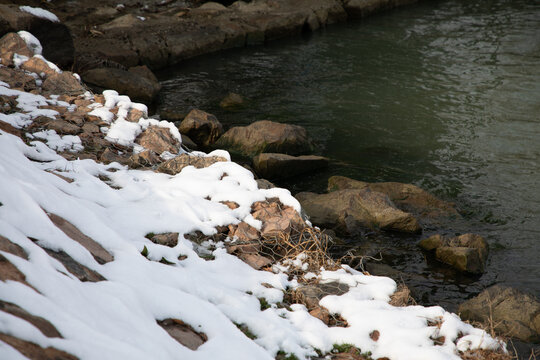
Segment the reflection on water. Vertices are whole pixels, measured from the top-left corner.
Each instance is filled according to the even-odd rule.
[[[479,278],[461,277],[425,260],[414,239],[397,237],[364,239],[360,246],[383,251],[386,262],[411,274],[408,279],[424,302],[441,303],[455,309],[455,303],[493,283],[506,283],[540,296],[540,187],[540,3],[526,0],[453,0],[441,2],[429,2],[368,19],[362,22],[334,26],[305,38],[290,39],[265,46],[232,51],[199,58],[161,74],[164,88],[161,107],[186,112],[191,107],[197,107],[216,114],[226,126],[244,125],[256,120],[266,119],[303,125],[316,141],[320,152],[334,160],[327,171],[281,183],[295,191],[310,189],[323,192],[328,177],[337,174],[368,181],[397,181],[417,184],[458,205],[465,216],[462,221],[446,224],[439,231],[449,233],[475,232],[487,237],[492,249],[486,274]],[[230,113],[218,109],[219,100],[229,91],[238,92],[249,99],[248,107],[238,112]]]

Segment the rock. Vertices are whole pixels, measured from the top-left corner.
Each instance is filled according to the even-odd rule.
[[[482,322],[488,326],[493,326],[498,333],[503,336],[510,336],[526,342],[540,342],[540,303],[538,299],[533,296],[512,288],[495,285],[480,293],[478,296],[466,301],[459,306],[460,315],[463,319]]]
[[[178,319],[166,319],[164,320],[158,321],[158,324],[174,339],[184,346],[194,351],[198,349],[198,347],[205,343],[207,340],[207,336],[203,333],[196,332],[191,326]]]
[[[100,162],[104,163],[105,164],[109,164],[113,162],[117,162],[121,164],[125,164],[128,160],[124,157],[111,150],[110,148],[106,148],[100,156],[99,158]]]
[[[198,145],[186,135],[185,134],[181,134],[182,144],[184,146],[189,150],[196,150],[198,149]]]
[[[45,58],[63,68],[69,68],[73,63],[75,51],[71,34],[68,28],[63,23],[35,16],[27,12],[21,11],[18,5],[0,5],[0,18],[9,24],[10,31],[17,31],[24,30],[29,32],[35,36],[40,42],[43,48],[42,54]]]
[[[234,229],[230,229],[229,236],[232,238],[237,237],[239,242],[248,242],[259,239],[260,235],[258,230],[244,222],[240,222]]]
[[[217,162],[226,161],[228,160],[222,157],[216,156],[209,156],[205,157],[186,154],[182,154],[178,156],[163,163],[158,167],[157,171],[169,174],[174,175],[182,171],[182,169],[188,166],[193,166],[196,168],[204,168],[209,166]]]
[[[85,93],[86,89],[82,86],[78,79],[74,77],[72,72],[65,71],[61,73],[56,73],[51,75],[46,78],[42,85],[43,90],[48,92],[51,94],[79,95]]]
[[[345,10],[350,17],[355,18],[359,18],[364,17],[378,11],[391,7],[392,2],[389,0],[345,0],[344,5]]]
[[[337,227],[338,230],[352,234],[360,232],[364,228],[387,230],[410,233],[417,233],[421,231],[421,227],[412,214],[404,212],[396,208],[386,195],[366,189],[349,189],[336,191],[327,194],[301,193],[295,195],[313,223],[322,226]]]
[[[28,322],[40,330],[42,334],[50,338],[61,338],[62,336],[54,326],[47,320],[41,317],[31,314],[22,308],[12,303],[6,302],[0,300],[0,311],[8,313],[24,320]]]
[[[195,9],[200,10],[209,11],[213,12],[218,11],[224,11],[228,9],[223,5],[216,2],[214,2],[210,1],[203,4],[197,8]]]
[[[161,89],[161,85],[160,85],[158,80],[154,73],[145,65],[140,65],[142,66],[134,66],[129,68],[128,71],[138,75],[147,79],[153,83],[158,84],[160,89]]]
[[[159,114],[161,119],[163,120],[167,120],[173,122],[180,122],[186,117],[186,113],[175,109],[160,109]]]
[[[304,304],[308,310],[316,309],[320,307],[319,302],[324,296],[331,295],[343,295],[349,291],[349,287],[348,285],[333,281],[333,282],[313,284],[307,285],[300,285],[295,291],[294,297],[296,298],[298,303]]]
[[[50,213],[48,215],[51,221],[70,238],[75,241],[79,243],[86,248],[98,263],[103,264],[114,260],[113,256],[98,243],[89,237],[82,233],[79,229],[69,222],[63,218],[55,214]]]
[[[369,183],[356,180],[341,176],[332,176],[328,181],[328,191],[348,189],[368,189],[386,194],[395,205],[401,210],[412,213],[419,216],[433,218],[443,216],[459,216],[459,215],[452,204],[441,200],[422,189],[414,185],[395,182]]]
[[[272,183],[269,181],[265,179],[257,179],[256,181],[259,189],[269,189],[277,187]]]
[[[28,260],[28,256],[23,248],[16,244],[12,242],[4,236],[0,235],[0,251],[4,251],[20,257],[26,260]]]
[[[330,313],[324,308],[319,306],[310,311],[309,312],[310,315],[317,318],[323,322],[324,323],[328,325],[330,320]]]
[[[268,258],[258,254],[243,253],[238,255],[239,258],[256,270],[259,270],[263,268],[272,264],[272,260]]]
[[[154,243],[165,246],[172,247],[176,246],[178,243],[179,233],[177,232],[173,232],[171,233],[157,234],[151,237],[150,240]]]
[[[49,66],[46,61],[39,57],[31,57],[29,60],[22,64],[21,68],[24,70],[35,73],[39,75],[44,78],[48,76],[52,75],[57,72]]]
[[[58,360],[78,360],[78,358],[61,350],[51,347],[44,348],[34,343],[17,338],[13,336],[2,333],[0,333],[0,341],[4,342],[18,351],[24,358],[31,359],[40,359],[47,360],[51,359]]]
[[[22,89],[28,92],[37,88],[35,80],[33,77],[21,70],[17,69],[13,69],[4,67],[0,67],[0,80],[8,84],[11,89]],[[18,103],[14,103],[15,105]]]
[[[256,202],[252,206],[252,216],[263,223],[261,231],[261,235],[264,237],[275,237],[284,234],[286,235],[292,232],[299,232],[307,226],[296,210],[292,207],[283,205],[276,199],[267,199],[269,200]]]
[[[278,123],[266,120],[255,122],[245,127],[234,127],[230,129],[216,142],[216,147],[225,148],[250,156],[265,152],[285,153],[286,154],[297,155],[312,152],[312,145],[305,129],[296,125]]]
[[[65,134],[76,135],[81,132],[81,128],[78,126],[67,121],[63,120],[52,120],[47,123],[47,128],[54,130],[59,134]]]
[[[245,102],[242,96],[236,93],[232,93],[227,94],[221,101],[219,105],[220,105],[221,108],[228,110],[232,110],[237,109],[243,106]]]
[[[188,115],[184,118],[179,127],[179,131],[183,134],[185,134],[193,140],[197,144],[203,146],[208,146],[216,141],[223,133],[223,127],[214,115],[210,114],[198,109],[194,109],[188,113]]]
[[[81,76],[84,81],[101,89],[113,89],[122,94],[128,95],[132,100],[139,101],[149,104],[155,99],[161,87],[158,82],[154,82],[134,72],[116,68],[95,68],[84,72]]]
[[[13,55],[16,53],[23,56],[30,58],[34,55],[23,39],[16,33],[9,33],[0,38],[0,55],[3,66],[13,66]]]
[[[180,144],[176,138],[175,139],[168,128],[154,126],[150,126],[142,133],[139,136],[135,141],[146,149],[151,150],[159,154],[167,151],[173,154],[177,154],[179,150]]]
[[[126,117],[126,121],[137,123],[139,122],[139,120],[145,116],[145,113],[142,111],[138,109],[133,108],[131,109],[130,109],[127,116]]]
[[[17,136],[22,139],[23,138],[23,134],[22,131],[14,127],[10,124],[0,120],[0,130],[2,130],[13,135]]]
[[[460,236],[452,238],[445,238],[440,235],[435,235],[420,241],[419,246],[426,250],[431,251],[435,250],[435,257],[442,262],[450,265],[460,271],[474,273],[483,273],[485,267],[488,254],[488,243],[483,237],[473,234],[465,234]]]
[[[81,264],[73,259],[73,258],[63,251],[55,251],[48,249],[44,249],[50,256],[56,259],[62,263],[68,271],[76,277],[83,282],[97,282],[106,280],[102,275],[91,269]]]
[[[318,169],[328,167],[329,159],[324,157],[312,155],[306,155],[295,157],[290,155],[273,153],[262,153],[253,158],[253,164],[256,171],[260,176],[271,179],[291,177]]]
[[[161,162],[161,158],[152,150],[145,150],[140,153],[131,155],[128,162],[129,166],[133,168],[150,167],[158,164]]]

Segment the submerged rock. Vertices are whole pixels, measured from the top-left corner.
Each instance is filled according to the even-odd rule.
[[[504,336],[510,336],[528,342],[540,343],[540,301],[533,296],[512,288],[495,285],[480,293],[478,296],[466,301],[459,306],[460,315],[463,319],[482,322],[488,326],[493,326],[498,333]]]
[[[290,155],[274,153],[263,153],[256,156],[253,160],[253,164],[256,171],[262,177],[271,179],[291,177],[318,169],[323,168],[328,166],[329,160],[328,158],[314,155],[305,155],[296,157]]]
[[[214,115],[197,109],[192,109],[187,115],[180,124],[179,129],[181,133],[186,135],[197,144],[203,146],[208,146],[214,143],[223,133],[223,126]]]
[[[294,155],[309,153],[312,149],[311,141],[304,128],[296,125],[284,124],[265,120],[252,123],[248,126],[242,127],[234,127],[228,130],[215,144],[219,147],[225,148],[250,156],[261,153],[268,152],[282,153]]]
[[[386,194],[397,207],[404,211],[410,212],[422,217],[432,218],[444,216],[460,216],[452,204],[441,200],[424,190],[411,184],[392,182],[369,183],[340,176],[334,176],[328,179],[328,190],[331,191],[347,189],[368,189]]]
[[[440,235],[435,235],[420,241],[419,246],[428,251],[435,251],[435,256],[438,260],[464,272],[477,273],[483,273],[485,268],[488,252],[488,242],[482,237],[475,234],[465,234],[460,236],[452,238],[446,238]]]
[[[421,231],[421,227],[412,214],[398,210],[386,195],[366,189],[350,189],[336,191],[326,194],[318,194],[306,192],[298,193],[296,197],[314,224],[324,226],[335,227],[339,230],[352,234],[360,232],[365,228],[387,230],[410,233],[417,233]]]
[[[219,105],[220,105],[221,108],[228,110],[232,110],[237,109],[243,106],[245,102],[242,96],[236,93],[232,93],[227,94],[221,101]]]

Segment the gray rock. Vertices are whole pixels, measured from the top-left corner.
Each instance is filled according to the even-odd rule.
[[[78,95],[83,94],[86,90],[81,84],[78,79],[75,78],[71,72],[65,71],[61,73],[56,73],[51,75],[46,78],[42,85],[43,90],[52,94]]]
[[[95,68],[84,72],[81,76],[84,81],[89,84],[97,87],[100,89],[113,89],[122,94],[128,95],[132,100],[139,101],[146,103],[151,103],[157,95],[161,87],[159,83],[151,81],[147,78],[126,70],[115,68]]]
[[[459,306],[460,315],[463,319],[482,322],[488,326],[492,325],[499,334],[505,336],[510,336],[528,342],[540,342],[540,303],[538,299],[533,296],[512,288],[495,285],[480,293],[478,296],[466,301]]]
[[[340,231],[352,234],[357,233],[366,228],[386,230],[410,233],[417,233],[421,231],[421,227],[413,215],[402,211],[396,208],[386,195],[366,189],[349,189],[336,191],[326,194],[317,194],[305,192],[297,194],[296,197],[314,224],[322,226],[334,227]]]
[[[192,156],[188,154],[182,154],[163,163],[158,167],[157,171],[169,174],[174,175],[182,171],[182,169],[188,166],[193,166],[196,168],[202,168],[207,167],[217,162],[224,161],[228,161],[225,158],[216,156],[203,157],[197,156]]]
[[[291,177],[304,173],[327,167],[330,159],[324,157],[312,155],[307,155],[295,157],[290,155],[273,153],[263,153],[256,156],[253,160],[253,164],[256,171],[261,177],[273,179]]]

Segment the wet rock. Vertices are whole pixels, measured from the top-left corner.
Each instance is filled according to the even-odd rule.
[[[354,18],[358,18],[365,17],[373,13],[386,9],[393,7],[393,2],[390,0],[345,0],[344,5],[345,10],[350,17]],[[413,0],[409,2],[414,2]]]
[[[328,190],[331,191],[347,189],[368,189],[386,194],[395,205],[401,210],[413,213],[418,216],[432,218],[443,216],[459,216],[459,215],[452,204],[441,200],[424,190],[414,185],[394,182],[369,183],[356,180],[341,176],[332,176],[328,181]]]
[[[256,122],[244,127],[234,127],[230,129],[216,142],[216,146],[229,149],[249,156],[255,155],[259,153],[270,152],[298,155],[308,153],[312,150],[312,145],[305,129],[296,125],[278,123],[266,120]]]
[[[166,319],[157,322],[170,336],[181,344],[188,348],[192,350],[197,350],[200,345],[204,344],[207,340],[207,336],[203,333],[196,332],[191,326],[178,319]]]
[[[170,233],[156,234],[149,239],[154,243],[165,246],[172,247],[176,246],[178,243],[179,233],[175,232]]]
[[[43,49],[42,53],[44,57],[56,64],[62,68],[68,68],[73,64],[74,54],[74,48],[72,36],[68,28],[62,23],[35,16],[29,13],[20,10],[19,6],[13,5],[0,5],[0,19],[3,19],[5,23],[9,24],[10,31],[17,31],[24,30],[30,32],[40,41]]]
[[[482,322],[488,326],[493,326],[500,335],[513,337],[526,342],[540,342],[540,303],[538,299],[531,295],[509,287],[495,285],[480,293],[478,296],[466,301],[459,306],[460,315],[463,319]]]
[[[83,81],[100,89],[113,89],[122,94],[128,95],[133,100],[143,102],[149,104],[155,99],[161,87],[158,82],[154,82],[134,72],[116,68],[102,68],[89,69],[81,74]]]
[[[412,214],[404,212],[396,208],[386,195],[366,189],[350,189],[336,191],[326,194],[317,194],[305,192],[297,194],[296,197],[314,224],[333,227],[340,231],[352,234],[360,232],[366,228],[388,230],[409,233],[417,233],[421,231],[421,227]]]
[[[223,126],[214,115],[210,114],[198,109],[194,109],[188,113],[179,126],[179,130],[182,134],[186,134],[190,138],[197,144],[203,146],[208,146],[216,141],[223,133]]]
[[[168,128],[161,127],[155,126],[150,126],[142,133],[138,137],[135,142],[141,145],[146,149],[151,150],[159,154],[167,151],[173,154],[178,153],[180,145],[177,139],[173,137],[173,136]]]
[[[52,75],[57,72],[49,66],[46,61],[39,57],[31,57],[29,60],[22,64],[21,69],[38,74],[42,77],[46,77]]]
[[[488,242],[482,237],[475,234],[465,234],[460,236],[451,238],[446,238],[440,235],[435,235],[420,241],[419,246],[428,251],[435,251],[435,257],[440,261],[449,265],[461,271],[473,273],[483,273],[486,264],[488,253]]]
[[[261,235],[264,237],[274,237],[283,234],[291,234],[291,232],[298,232],[305,228],[306,224],[298,213],[292,207],[283,205],[276,199],[269,199],[271,200],[257,202],[252,205],[252,216],[256,219],[262,221],[263,225],[261,231]]]
[[[227,94],[221,101],[219,105],[220,105],[221,108],[228,110],[232,110],[240,108],[243,106],[245,102],[242,96],[236,93],[232,93]]]
[[[196,150],[198,149],[198,145],[186,135],[185,134],[181,134],[182,144],[184,146],[189,150]]]
[[[163,163],[158,167],[157,171],[169,174],[174,175],[182,171],[182,169],[188,166],[193,166],[196,168],[204,168],[209,166],[217,162],[226,161],[228,160],[222,157],[216,156],[211,156],[205,157],[186,154],[182,154],[178,156]]]
[[[0,55],[3,66],[13,66],[13,56],[15,53],[29,58],[34,55],[23,39],[16,33],[9,33],[0,38]]]
[[[42,85],[43,90],[48,92],[51,94],[79,95],[85,93],[86,90],[81,84],[77,78],[75,78],[71,72],[65,71],[61,73],[56,73],[49,76],[45,80]]]
[[[327,167],[330,159],[324,157],[312,155],[305,155],[296,157],[291,155],[272,153],[262,153],[253,158],[253,164],[256,171],[262,177],[273,179],[291,177],[304,173]]]
[[[129,166],[133,168],[150,167],[158,164],[161,162],[161,158],[152,150],[145,150],[143,152],[131,155],[128,162]]]
[[[160,90],[161,89],[161,85],[160,85],[158,80],[154,73],[145,65],[142,65],[138,66],[134,66],[129,68],[128,71],[147,79],[153,83],[158,85]]]

